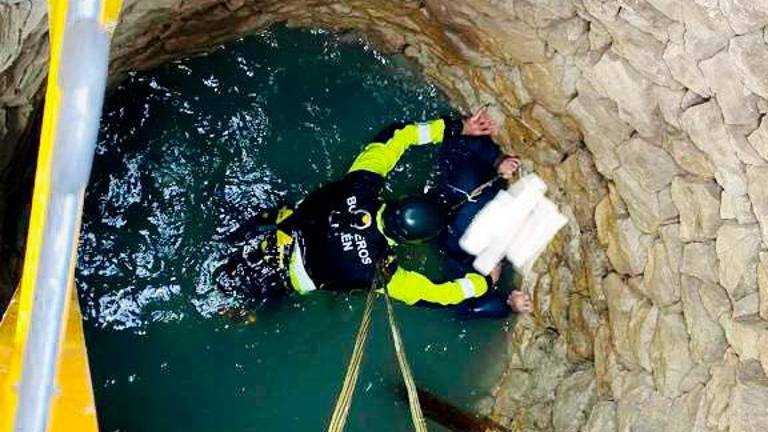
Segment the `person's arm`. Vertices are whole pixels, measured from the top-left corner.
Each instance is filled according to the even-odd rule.
[[[415,271],[411,271],[398,267],[386,287],[390,297],[410,305],[414,304],[420,301],[443,305],[453,305],[458,304],[467,299],[481,296],[486,293],[492,283],[489,278],[476,273],[468,273],[462,278],[439,284],[433,282],[425,276]]]
[[[411,146],[442,142],[447,130],[449,134],[461,131],[461,122],[455,121],[448,121],[441,118],[424,123],[398,124],[392,125],[381,132],[364,149],[356,158],[348,172],[367,171],[377,174],[382,177],[386,177],[390,173],[407,149]]]

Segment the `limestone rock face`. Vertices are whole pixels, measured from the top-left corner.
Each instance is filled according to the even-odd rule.
[[[702,286],[707,283],[691,276],[682,276],[681,293],[684,316],[691,340],[690,348],[693,359],[700,364],[714,364],[720,361],[728,346],[724,332],[718,321],[719,316],[712,316],[704,305],[700,291],[714,288]]]
[[[652,192],[657,192],[663,189],[671,183],[673,177],[680,172],[670,155],[658,145],[653,144],[641,138],[636,137],[621,145],[617,150],[620,162],[630,175],[635,178],[642,188]]]
[[[501,128],[496,138],[504,150],[522,156],[526,171],[535,171],[548,183],[550,196],[571,220],[523,280],[521,289],[533,292],[537,309],[533,319],[521,319],[509,335],[509,367],[495,393],[494,415],[516,431],[765,431],[766,390],[768,291],[768,4],[763,0],[470,0],[462,1],[306,0],[125,0],[123,16],[113,38],[111,81],[116,83],[130,70],[145,69],[277,23],[357,30],[387,52],[400,53],[413,62],[467,114],[487,101]],[[46,1],[31,0],[0,3],[0,203],[23,185],[10,175],[26,171],[17,163],[33,143],[22,140],[40,103],[48,59]],[[10,204],[0,206],[0,233],[3,250],[20,250],[13,226],[26,227]],[[3,256],[1,275],[12,274],[19,261]]]
[[[768,404],[768,380],[764,372],[756,362],[748,362],[739,369],[731,403],[728,413],[732,432],[754,432],[766,430],[768,426],[768,413],[765,408]]]
[[[768,168],[758,167],[750,167],[747,171],[749,186],[748,190],[749,198],[752,203],[754,213],[760,225],[763,243],[768,243],[768,189],[765,188],[768,186]]]
[[[587,422],[584,428],[584,432],[613,432],[617,430],[616,421],[616,410],[614,402],[605,401],[601,401],[594,406]]]
[[[746,191],[746,177],[742,169],[742,164],[736,154],[735,149],[731,147],[729,139],[721,112],[714,102],[710,101],[690,108],[682,114],[681,121],[684,130],[688,133],[696,147],[706,154],[714,166],[715,176],[719,184],[732,195],[743,195]]]
[[[568,377],[559,385],[553,409],[553,427],[556,432],[579,432],[587,420],[597,395],[594,371],[587,371],[577,372]]]
[[[716,244],[716,248],[719,261],[719,280],[722,286],[726,289],[733,300],[738,300],[757,290],[757,269],[758,253],[760,245],[759,228],[755,225],[741,225],[730,223],[726,223],[719,229]]]
[[[680,214],[680,236],[683,241],[701,241],[715,238],[720,224],[720,188],[713,182],[708,181],[704,182],[689,179],[682,177],[676,177],[673,181],[671,189],[672,198]]]
[[[653,341],[653,364],[654,380],[658,389],[667,397],[677,397],[683,392],[682,383],[695,366],[689,347],[687,329],[682,313],[665,312],[659,315],[657,328]]]
[[[621,273],[634,275],[642,273],[647,260],[647,249],[652,245],[652,237],[638,230],[630,218],[617,219],[616,215],[610,200],[606,197],[598,204],[595,215],[598,234],[601,243],[607,246],[607,255],[616,270]]]

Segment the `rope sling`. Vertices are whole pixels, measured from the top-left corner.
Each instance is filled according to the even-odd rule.
[[[377,289],[381,282],[382,277],[380,273],[375,280],[374,285],[368,294],[359,328],[342,387],[337,399],[327,432],[342,432],[345,426],[357,382],[369,332],[375,298],[378,294]],[[407,360],[402,340],[392,304],[384,283],[384,294],[389,325],[399,367],[407,392],[412,420],[415,432],[428,432],[426,424],[419,401],[417,391],[410,367]]]

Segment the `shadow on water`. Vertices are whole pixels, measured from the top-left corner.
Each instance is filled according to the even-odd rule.
[[[215,290],[210,274],[228,250],[218,237],[262,209],[297,200],[320,185],[342,175],[362,146],[376,131],[392,121],[425,120],[450,111],[445,97],[398,61],[383,56],[366,44],[323,32],[277,28],[222,47],[210,54],[168,64],[151,72],[134,74],[108,96],[94,168],[86,200],[77,276],[101,426],[103,431],[317,431],[325,427],[345,370],[364,298],[362,293],[339,295],[320,293],[301,298],[293,296],[253,312],[249,323],[223,315],[239,301]],[[485,396],[498,377],[505,353],[505,321],[460,322],[449,311],[397,307],[411,363],[418,383],[467,408]],[[399,379],[382,308],[379,304],[348,428],[352,431],[410,431],[408,405],[397,398]],[[387,189],[392,195],[418,192],[428,180],[435,149],[418,148],[406,156]]]

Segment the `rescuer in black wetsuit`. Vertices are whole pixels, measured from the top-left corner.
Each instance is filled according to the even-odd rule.
[[[275,215],[264,216],[276,220],[276,235],[269,235],[257,244],[249,243],[229,259],[219,272],[218,281],[221,288],[247,292],[248,297],[264,300],[284,292],[286,285],[302,295],[318,290],[345,291],[357,288],[370,288],[381,263],[386,262],[390,275],[387,287],[390,296],[408,304],[425,303],[452,305],[483,296],[498,279],[498,270],[487,277],[475,273],[458,247],[457,241],[473,216],[500,186],[486,189],[479,200],[466,200],[467,188],[481,178],[465,181],[449,173],[481,171],[493,182],[497,169],[500,177],[510,177],[520,162],[515,158],[501,158],[497,146],[486,136],[495,131],[495,125],[483,111],[466,120],[439,119],[424,123],[393,125],[380,132],[355,160],[347,173],[341,180],[331,183],[308,195],[294,210],[282,209]],[[380,196],[386,178],[409,146],[444,142],[441,154],[442,181],[428,195],[384,203]],[[461,271],[446,282],[436,283],[419,273],[399,266],[391,259],[391,247],[400,242],[421,242],[439,237],[440,246],[446,248],[457,264],[453,269]],[[240,227],[234,237],[253,237],[265,220],[253,220]],[[530,300],[526,295],[510,295],[510,307],[519,312],[530,312]]]

